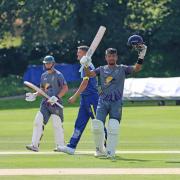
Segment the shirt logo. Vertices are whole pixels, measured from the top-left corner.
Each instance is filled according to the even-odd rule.
[[[113,79],[113,77],[112,76],[108,76],[105,81],[106,84],[109,84]]]
[[[44,90],[47,91],[50,86],[49,82],[48,84],[47,82],[44,86]]]

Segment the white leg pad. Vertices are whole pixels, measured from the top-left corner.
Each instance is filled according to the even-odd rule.
[[[110,119],[108,123],[107,136],[107,152],[108,156],[113,156],[115,155],[115,151],[117,144],[118,140],[119,128],[120,124],[119,124],[118,120],[114,119]]]
[[[36,115],[35,117],[33,130],[32,141],[32,145],[36,147],[40,146],[39,145],[40,140],[43,133],[44,126],[43,121],[43,116],[41,112],[39,111]]]
[[[94,138],[95,146],[96,146],[96,150],[99,151],[103,152],[104,150],[104,144],[105,136],[104,129],[104,125],[102,121],[95,119],[94,119],[90,122],[92,122],[92,130]]]
[[[51,115],[52,119],[52,123],[54,131],[55,141],[56,147],[61,146],[59,147],[64,146],[64,131],[62,122],[60,117],[54,114]]]

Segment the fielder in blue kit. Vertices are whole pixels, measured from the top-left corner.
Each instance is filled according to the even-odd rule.
[[[74,154],[79,141],[86,126],[90,118],[93,119],[95,119],[95,114],[97,107],[99,95],[98,97],[97,82],[96,78],[90,78],[86,77],[83,68],[81,68],[80,73],[81,71],[81,75],[82,81],[78,89],[73,96],[69,98],[69,103],[73,104],[80,95],[80,105],[78,114],[74,127],[74,131],[71,138],[70,139],[68,144],[64,148],[64,152],[72,155]],[[88,46],[79,46],[77,52],[77,59],[79,60],[84,56],[85,56],[89,48]],[[93,70],[95,69],[92,63],[88,64],[88,66],[89,70]]]
[[[138,60],[136,64],[132,66],[122,65],[118,65],[116,64],[118,57],[116,49],[112,48],[108,48],[105,53],[105,58],[107,62],[107,65],[99,67],[96,69],[90,71],[88,68],[85,68],[86,74],[89,77],[94,77],[98,75],[100,76],[101,89],[101,93],[99,99],[96,114],[96,118],[92,122],[92,128],[96,150],[95,156],[106,156],[109,158],[115,158],[115,151],[118,140],[119,129],[122,112],[122,99],[124,86],[124,82],[127,75],[131,74],[131,73],[140,71],[146,52],[147,46],[141,40],[140,43],[136,43],[139,53]],[[105,136],[104,131],[104,127],[107,115],[109,115],[109,119],[107,127],[107,145],[108,146],[104,147],[104,140]],[[90,63],[88,57],[86,61],[85,57],[81,62],[86,67],[86,62]]]

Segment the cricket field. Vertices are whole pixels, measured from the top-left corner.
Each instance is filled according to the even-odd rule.
[[[51,119],[45,128],[44,135],[40,147],[40,152],[30,152],[25,149],[25,145],[31,143],[31,138],[34,118],[38,108],[38,103],[28,103],[21,99],[13,100],[0,100],[0,179],[6,180],[27,179],[52,179],[50,180],[59,179],[67,180],[71,179],[86,180],[95,179],[128,180],[180,180],[180,106],[171,105],[163,106],[159,106],[151,104],[124,106],[122,119],[120,129],[119,143],[118,143],[116,160],[112,160],[103,158],[97,158],[93,157],[94,149],[93,139],[91,131],[91,123],[89,122],[77,148],[76,155],[69,155],[61,153],[53,152],[54,146],[54,140]],[[73,106],[65,105],[64,111],[65,121],[64,119],[65,141],[67,143],[73,132],[74,124],[78,111],[78,105]]]

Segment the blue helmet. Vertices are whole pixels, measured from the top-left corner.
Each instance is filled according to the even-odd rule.
[[[49,63],[55,63],[55,60],[53,56],[49,55],[48,55],[44,57],[43,62],[44,64]]]
[[[144,42],[143,43],[143,38],[141,36],[137,35],[133,35],[129,37],[128,40],[127,45],[132,47],[133,46],[140,45],[138,44],[143,44]]]

